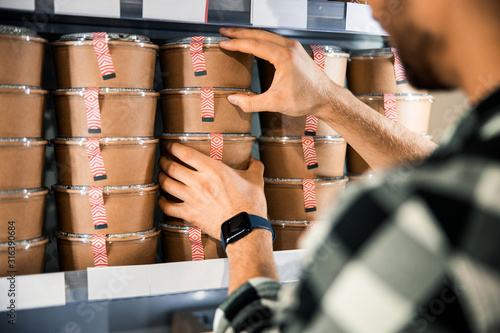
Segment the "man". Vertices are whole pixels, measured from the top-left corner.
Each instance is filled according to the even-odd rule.
[[[495,332],[500,331],[500,91],[495,91],[500,85],[500,2],[496,0],[370,0],[374,15],[389,33],[403,60],[409,81],[420,89],[445,89],[458,87],[465,91],[475,108],[459,125],[454,133],[421,165],[397,170],[398,183],[389,182],[396,174],[390,173],[371,186],[347,194],[334,212],[309,235],[306,241],[307,252],[299,283],[281,292],[273,259],[271,232],[259,227],[235,241],[227,240],[227,252],[230,268],[229,298],[217,310],[214,328],[216,332]],[[252,53],[273,63],[277,74],[269,91],[256,97],[237,95],[228,98],[247,112],[275,111],[293,115],[315,114],[336,130],[374,167],[391,166],[426,157],[436,147],[367,108],[346,90],[330,82],[310,59],[298,43],[268,32],[242,29],[221,29],[221,34],[234,39],[220,45],[226,49]],[[191,221],[211,236],[220,239],[222,224],[242,212],[266,218],[266,204],[263,192],[262,165],[253,159],[247,171],[237,171],[181,145],[175,144],[169,147],[171,153],[196,169],[196,172],[166,159],[160,161],[163,172],[158,176],[163,189],[185,201],[179,204],[160,198],[159,205],[166,214]],[[377,138],[371,142],[360,142],[366,136]]]

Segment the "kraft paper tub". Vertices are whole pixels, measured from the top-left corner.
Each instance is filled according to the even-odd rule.
[[[37,237],[32,239],[0,243],[0,276],[9,276],[13,274],[17,275],[36,274],[44,273],[46,244],[50,241],[47,236]],[[14,257],[15,255],[14,261],[9,261],[10,257]],[[15,270],[15,273],[10,272]]]
[[[270,220],[272,227],[276,234],[276,238],[273,244],[273,251],[281,251],[299,249],[299,242],[301,238],[311,227],[313,223],[309,221],[296,221],[274,220]]]
[[[344,175],[344,170],[346,151],[346,141],[339,136],[321,137],[316,136],[314,140],[314,145],[317,158],[318,168],[308,169],[304,155],[302,140],[300,137],[263,137],[259,138],[260,158],[265,166],[264,176],[272,178],[326,178],[339,177]]]
[[[52,188],[55,194],[59,227],[63,232],[83,234],[96,234],[107,233],[111,234],[130,233],[148,230],[154,227],[154,212],[159,185],[152,183],[150,184],[128,186],[106,186],[99,192],[91,192],[91,188],[87,186],[73,186],[53,185]],[[91,195],[102,196],[103,199],[107,225],[107,228],[101,228],[98,224],[97,229],[94,226],[94,221],[91,209]]]
[[[252,113],[245,113],[238,107],[231,104],[227,99],[228,95],[239,94],[256,95],[252,91],[243,89],[221,88],[185,88],[183,89],[167,89],[162,91],[161,98],[163,126],[164,132],[169,133],[250,133],[251,131]]]
[[[218,149],[222,147],[222,162],[235,169],[246,170],[249,162],[253,144],[255,141],[255,137],[242,134],[222,134],[223,144],[217,144]],[[215,140],[208,134],[196,133],[168,134],[165,133],[160,136],[160,152],[162,156],[171,157],[166,150],[167,145],[170,143],[180,143],[186,146],[194,149],[208,156],[214,151],[214,146],[211,147],[211,141]]]
[[[0,191],[42,187],[42,184],[45,156],[45,151],[48,141],[40,138],[0,138],[0,166]]]
[[[382,49],[374,49],[353,51],[348,66],[347,77],[349,89],[354,94],[400,93],[421,93],[424,91],[419,91],[410,86],[406,81],[397,82],[395,74],[395,58],[391,48],[384,48]]]
[[[43,123],[46,99],[48,92],[39,87],[35,87],[19,85],[0,85],[0,116],[2,120],[0,123],[0,138],[42,137]]]
[[[58,132],[60,137],[142,137],[153,136],[157,101],[159,94],[151,90],[119,88],[102,88],[98,89],[79,88],[77,89],[61,89],[53,92]],[[96,126],[91,113],[87,117],[87,108],[98,106],[101,122],[100,126]]]
[[[427,94],[396,94],[397,122],[403,126],[417,133],[422,134],[428,133],[430,116],[432,104],[434,100],[432,96]],[[360,100],[375,110],[384,115],[385,115],[384,98],[384,94],[372,94],[370,95],[361,95],[355,96]]]
[[[145,231],[122,234],[106,234],[106,249],[108,266],[143,265],[148,264],[154,264],[158,240],[161,231],[156,228]],[[60,268],[62,271],[83,270],[90,267],[95,267],[93,250],[92,245],[92,234],[79,234],[67,233],[57,230],[54,234],[57,240]]]
[[[321,179],[314,179],[315,191],[315,202],[314,206],[316,210],[309,209],[306,213],[307,203],[304,198],[303,183],[303,179],[264,178],[265,182],[265,192],[268,209],[268,215],[270,219],[279,220],[302,220],[315,221],[320,219],[334,206],[338,196],[344,191],[347,181],[347,177],[337,177],[339,178]]]
[[[107,33],[106,36],[108,53],[104,51],[106,47],[94,48],[93,39],[97,39],[92,32],[63,35],[58,41],[53,43],[54,57],[58,88],[62,89],[69,88],[94,87],[125,88],[153,89],[155,68],[158,46],[150,42],[149,38],[143,36],[120,33]],[[112,60],[112,67],[104,65],[100,70],[96,51],[103,60]],[[99,45],[103,46],[105,43],[99,41]]]
[[[4,191],[0,191],[0,219],[3,225],[0,228],[0,242],[7,242],[10,236],[14,235],[17,241],[31,239],[41,237],[43,233],[43,227],[46,199],[49,189],[44,187],[39,188]]]
[[[219,43],[224,40],[229,40],[229,38],[223,37],[203,37],[202,47],[197,48],[196,45],[190,46],[194,39],[190,37],[170,40],[160,48],[160,61],[163,79],[164,88],[207,87],[220,87],[250,89],[252,77],[254,59],[253,55],[237,52],[223,50],[219,47]],[[196,59],[194,67],[192,53]],[[198,66],[202,63],[204,57],[204,65]]]
[[[283,136],[288,137],[301,136],[305,135],[306,120],[307,116],[294,117],[275,112],[260,112],[259,115],[260,123],[263,136]],[[336,136],[339,134],[324,122],[318,118],[318,124],[316,134],[318,136]]]
[[[54,147],[58,179],[58,183],[62,185],[110,186],[145,184],[153,182],[153,176],[156,147],[158,140],[151,137],[138,137],[134,138],[96,138],[95,147],[99,147],[104,165],[105,175],[92,173],[91,166],[87,152],[87,144],[88,138],[56,138],[51,141]]]
[[[14,85],[41,86],[42,82],[42,74],[46,44],[47,40],[41,38],[32,30],[24,28],[11,26],[0,25],[0,84],[5,85]]]
[[[179,223],[170,222],[160,224],[162,231],[161,238],[163,257],[164,262],[192,261],[193,259],[191,244],[189,236],[190,227]],[[224,258],[227,257],[222,246],[222,242],[213,238],[202,232],[201,235],[201,242],[203,246],[203,260],[211,259]]]
[[[337,84],[343,87],[345,86],[347,62],[349,58],[349,54],[339,47],[331,45],[322,45],[321,47],[325,54],[325,62],[324,71],[331,80]],[[270,63],[262,59],[258,58],[258,65],[261,88],[263,92],[269,89],[273,80],[275,72],[275,67]],[[314,60],[314,55],[310,45],[304,45],[304,48]]]

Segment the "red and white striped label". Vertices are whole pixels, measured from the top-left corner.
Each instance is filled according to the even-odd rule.
[[[106,32],[93,32],[93,43],[94,51],[97,57],[98,64],[103,80],[111,79],[116,77],[115,71],[112,58],[109,50]]]
[[[101,133],[101,116],[99,104],[99,88],[85,88],[84,95],[84,99],[85,103],[88,133],[92,134],[93,133]]]
[[[192,261],[197,261],[204,260],[204,250],[201,237],[201,230],[198,228],[194,227],[190,227],[189,230],[189,239],[191,246],[192,257]]]
[[[406,75],[405,70],[398,52],[396,48],[391,48],[392,52],[394,55],[394,66],[396,81],[397,84],[402,84],[407,83]]]
[[[312,49],[314,62],[323,70],[324,70],[325,66],[325,58],[326,58],[324,50],[322,46],[320,45],[310,45],[311,49]]]
[[[397,109],[396,102],[396,95],[394,94],[384,94],[384,108],[385,116],[390,119],[396,122],[398,121]]]
[[[190,45],[190,50],[192,61],[193,68],[195,76],[202,76],[207,75],[205,60],[203,49],[204,36],[193,36]]]
[[[211,133],[210,136],[210,157],[216,160],[221,161],[222,161],[223,155],[223,135],[219,133]]]
[[[310,136],[303,136],[302,139],[302,145],[304,156],[304,157],[306,164],[308,170],[313,169],[318,167],[318,163],[314,142],[314,137]]]
[[[106,247],[106,235],[104,234],[94,234],[92,237],[92,247],[94,262],[94,266],[97,267],[107,267],[108,265],[108,259]]]
[[[318,123],[318,119],[316,116],[308,115],[306,118],[305,131],[305,135],[308,136],[315,136],[317,131]]]
[[[360,4],[361,2],[358,0],[350,0],[351,3],[356,3]]]
[[[214,122],[214,89],[210,87],[203,87],[201,90],[201,102],[202,118],[202,122]]]
[[[89,194],[89,199],[91,208],[91,212],[93,221],[94,229],[104,229],[108,227],[107,223],[106,210],[104,205],[103,194],[103,187],[90,187]]]
[[[306,212],[313,212],[317,210],[316,204],[315,183],[313,179],[303,179],[303,193],[305,209]]]
[[[104,163],[101,152],[100,147],[100,138],[86,138],[86,150],[89,161],[91,171],[94,181],[104,180],[107,179],[106,172],[104,167]]]

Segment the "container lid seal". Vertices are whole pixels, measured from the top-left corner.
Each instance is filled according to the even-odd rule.
[[[192,37],[186,37],[182,38],[179,38],[167,40],[163,46],[180,45],[189,45],[192,41]],[[205,35],[203,44],[206,45],[214,44],[218,44],[222,41],[226,40],[230,40],[231,39],[227,37],[215,36],[206,36]]]
[[[35,37],[39,37],[35,31],[27,28],[14,26],[6,25],[0,25],[0,34],[6,34],[19,35]]]
[[[387,56],[392,56],[394,55],[391,49],[392,48],[383,48],[379,49],[371,49],[359,50],[351,51],[351,58],[358,57],[366,57]]]
[[[144,36],[132,34],[118,33],[107,33],[107,37],[109,41],[137,42],[138,43],[151,43],[150,39]],[[93,32],[86,32],[84,33],[80,33],[68,34],[61,36],[57,42],[74,41],[93,41]]]

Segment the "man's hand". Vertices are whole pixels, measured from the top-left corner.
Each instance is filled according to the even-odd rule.
[[[245,212],[267,218],[267,206],[264,194],[263,164],[251,157],[249,168],[245,171],[236,170],[195,150],[174,142],[168,149],[170,154],[196,170],[191,169],[165,157],[160,158],[159,164],[162,171],[158,174],[158,181],[164,191],[184,202],[176,203],[168,201],[165,197],[161,196],[158,202],[159,206],[166,215],[186,220],[198,227],[215,239],[220,239],[221,224],[238,213]]]
[[[238,51],[252,54],[268,61],[276,68],[274,79],[269,90],[263,94],[250,96],[240,94],[230,96],[228,101],[238,105],[244,112],[253,112],[268,111],[279,112],[291,116],[316,115],[323,109],[328,108],[330,102],[328,98],[335,89],[344,90],[343,88],[333,83],[327,76],[315,63],[299,42],[267,31],[241,28],[222,28],[220,34],[234,39],[220,43],[221,48],[232,51]]]

